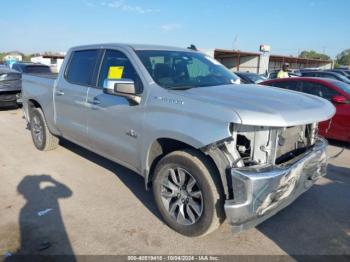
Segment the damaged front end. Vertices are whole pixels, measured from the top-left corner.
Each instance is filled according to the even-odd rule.
[[[235,233],[257,225],[291,203],[301,194],[311,187],[317,178],[326,174],[327,159],[326,152],[327,142],[323,139],[319,138],[317,134],[317,123],[283,128],[270,127],[231,125],[232,137],[206,147],[206,153],[213,158],[220,171],[226,196],[225,210],[228,221]]]

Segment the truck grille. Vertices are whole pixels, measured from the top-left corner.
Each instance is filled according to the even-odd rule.
[[[283,164],[288,162],[292,159],[303,153],[311,147],[315,142],[317,137],[318,123],[311,123],[311,124],[288,127],[283,128],[248,126],[239,126],[239,130],[237,130],[236,141],[236,148],[245,166],[251,166],[263,164]]]

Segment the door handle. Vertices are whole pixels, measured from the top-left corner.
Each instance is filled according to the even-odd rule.
[[[56,93],[57,96],[63,96],[64,94],[64,92],[59,90],[57,90]]]
[[[93,105],[98,105],[102,102],[98,99],[96,98],[92,98],[94,99],[87,102]]]

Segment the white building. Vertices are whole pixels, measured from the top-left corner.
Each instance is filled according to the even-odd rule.
[[[23,53],[22,55],[21,53],[17,51],[12,51],[14,52],[10,52],[6,54],[3,58],[4,61],[22,61],[23,57]]]
[[[31,62],[36,63],[44,64],[45,65],[50,66],[51,70],[54,72],[59,72],[60,69],[64,59],[65,54],[43,54],[45,55],[36,56],[31,58]]]

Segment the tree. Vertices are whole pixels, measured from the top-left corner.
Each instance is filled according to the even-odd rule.
[[[329,56],[325,54],[319,53],[313,50],[307,51],[306,50],[302,51],[299,55],[299,58],[317,59],[324,60],[330,60],[330,56]]]
[[[336,56],[336,60],[337,64],[344,66],[350,66],[350,49],[346,49]]]

